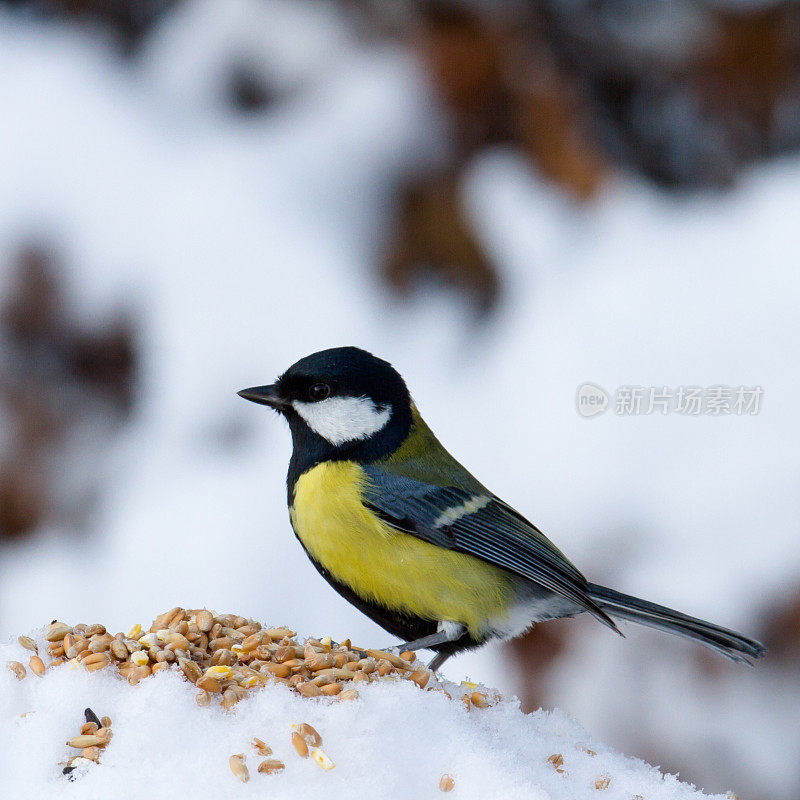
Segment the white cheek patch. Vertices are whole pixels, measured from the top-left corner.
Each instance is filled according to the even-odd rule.
[[[386,426],[391,416],[392,410],[391,406],[377,407],[369,397],[334,397],[313,403],[293,401],[292,405],[309,427],[332,444],[337,446],[346,442],[366,439]]]

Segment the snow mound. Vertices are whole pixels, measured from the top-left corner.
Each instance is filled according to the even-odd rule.
[[[0,767],[5,797],[33,798],[162,797],[220,798],[265,796],[298,800],[321,797],[439,797],[452,777],[451,796],[465,798],[531,798],[535,800],[681,800],[702,795],[693,787],[591,739],[580,725],[559,711],[522,714],[517,702],[474,684],[432,680],[425,689],[391,674],[358,685],[358,698],[347,702],[335,697],[306,698],[284,685],[271,683],[252,690],[229,711],[218,703],[200,707],[196,701],[197,690],[174,665],[131,686],[114,668],[90,672],[69,662],[47,668],[40,676],[28,669],[21,680],[7,665],[10,661],[28,665],[32,654],[18,642],[0,643]],[[65,743],[80,733],[86,707],[112,720],[113,738],[101,752],[99,763],[83,763],[68,778],[62,771],[66,762],[80,752]],[[292,742],[293,725],[308,723],[321,735],[323,752],[335,765],[327,770],[312,758],[301,757]],[[256,736],[272,749],[269,759],[282,762],[286,769],[270,775],[257,770],[264,757],[252,744]],[[231,755],[242,754],[250,779],[243,783],[230,766]],[[463,700],[477,690],[490,701],[485,708]],[[43,630],[34,637],[44,654]]]

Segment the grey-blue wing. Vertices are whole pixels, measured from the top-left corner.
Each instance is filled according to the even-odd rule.
[[[615,624],[588,594],[586,579],[540,531],[512,508],[488,491],[430,484],[396,473],[381,465],[374,464],[363,467],[369,482],[365,490],[365,501],[388,523],[394,527],[438,546],[463,552],[519,575],[571,600],[617,631]]]

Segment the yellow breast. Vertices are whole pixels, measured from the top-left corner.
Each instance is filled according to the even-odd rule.
[[[313,559],[325,567],[338,581],[347,585],[361,597],[389,608],[427,619],[460,622],[477,634],[486,628],[491,620],[503,615],[513,601],[513,584],[507,573],[476,558],[432,545],[414,536],[396,531],[364,506],[361,492],[367,479],[362,469],[354,462],[328,462],[318,465],[302,475],[296,483],[294,505],[289,509],[294,530]]]

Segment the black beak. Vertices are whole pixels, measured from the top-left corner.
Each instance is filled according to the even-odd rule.
[[[280,411],[287,407],[289,403],[280,397],[277,391],[276,384],[264,386],[247,388],[236,393],[241,397],[252,402],[269,406]]]

